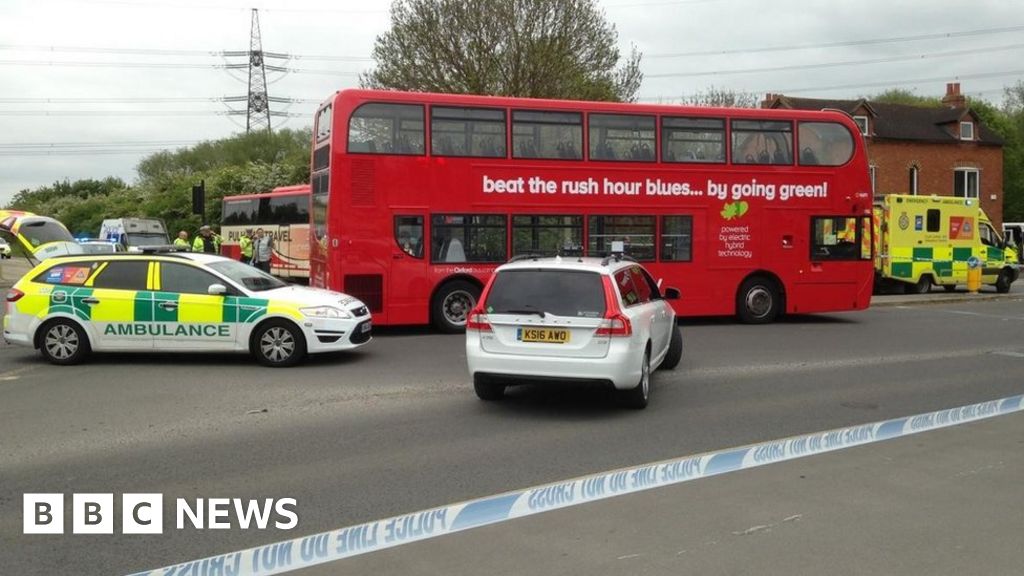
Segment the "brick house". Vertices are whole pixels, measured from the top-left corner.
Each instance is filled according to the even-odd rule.
[[[874,102],[866,100],[840,100],[797,98],[776,94],[768,94],[761,108],[781,108],[807,110],[836,109],[850,114],[860,127],[865,139],[875,194],[899,193],[979,198],[982,206],[998,230],[1003,221],[1003,139],[983,125],[978,115],[968,107],[958,83],[949,83],[941,107],[925,107]]]

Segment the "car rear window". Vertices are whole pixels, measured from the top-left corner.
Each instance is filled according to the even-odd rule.
[[[485,311],[492,314],[542,312],[559,316],[594,318],[602,317],[606,308],[603,284],[599,273],[584,271],[545,270],[524,269],[500,271],[495,279],[485,304]]]

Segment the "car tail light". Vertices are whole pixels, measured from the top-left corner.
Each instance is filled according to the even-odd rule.
[[[467,319],[466,328],[468,330],[475,330],[487,332],[493,331],[489,323],[487,317],[481,308],[474,308],[469,315]]]
[[[611,316],[607,316],[602,323],[597,329],[595,333],[596,336],[631,336],[632,332],[631,323],[629,319],[620,312]]]
[[[632,335],[632,327],[629,318],[623,314],[618,301],[618,297],[612,282],[612,278],[608,276],[603,276],[603,281],[605,293],[606,307],[604,319],[595,332],[595,336],[606,336],[627,337]]]
[[[484,306],[494,281],[495,277],[493,274],[485,286],[475,306],[467,317],[466,330],[476,330],[484,332],[491,332],[492,328],[484,311]]]
[[[7,291],[6,296],[6,302],[15,302],[25,295],[25,293],[17,289],[12,288]]]

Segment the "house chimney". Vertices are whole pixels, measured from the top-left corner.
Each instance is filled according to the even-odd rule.
[[[946,95],[941,99],[941,103],[945,106],[952,108],[961,108],[966,106],[966,98],[960,93],[960,83],[958,82],[946,84]]]
[[[771,108],[776,99],[781,97],[781,94],[770,93],[766,93],[766,96],[764,100],[761,104],[761,108],[766,109]]]

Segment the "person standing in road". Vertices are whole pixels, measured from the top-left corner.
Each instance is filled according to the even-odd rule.
[[[206,253],[219,254],[221,241],[220,236],[214,233],[209,225],[203,225],[193,243],[192,252],[201,252]]]
[[[274,244],[272,236],[264,233],[262,228],[256,229],[256,236],[253,245],[253,265],[264,272],[270,273],[271,263],[271,258]]]
[[[240,261],[247,264],[251,264],[253,259],[253,249],[252,230],[248,229],[241,233],[239,241],[240,251]]]
[[[177,237],[174,241],[173,245],[178,248],[187,251],[191,249],[191,246],[188,240],[188,233],[184,230],[180,230]]]

